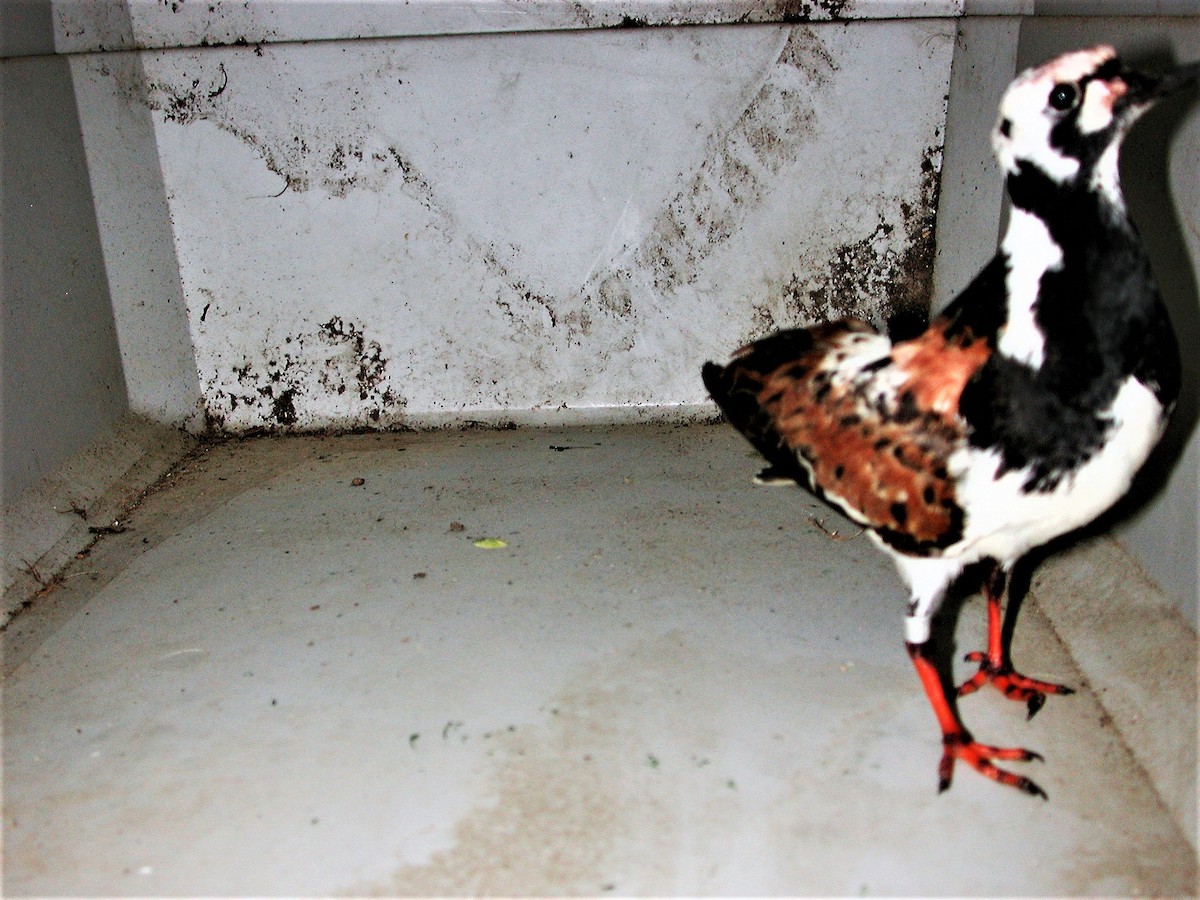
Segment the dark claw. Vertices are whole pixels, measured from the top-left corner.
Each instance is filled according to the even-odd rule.
[[[939,762],[938,771],[939,778],[938,787],[938,794],[944,793],[951,785],[953,774],[954,758],[944,754],[942,758]]]
[[[1036,783],[1029,779],[1025,779],[1017,785],[1022,791],[1031,796],[1039,796],[1044,800],[1048,801],[1048,796],[1044,790],[1039,787]]]
[[[1032,719],[1037,712],[1041,709],[1045,702],[1046,696],[1039,692],[1035,692],[1027,699],[1027,721]]]

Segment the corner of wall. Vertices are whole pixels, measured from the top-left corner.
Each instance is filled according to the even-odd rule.
[[[993,158],[990,141],[998,101],[1015,73],[1020,19],[1011,17],[965,17],[958,20],[946,117],[946,133],[937,224],[933,311],[941,309],[962,290],[995,253],[999,235],[1003,197],[1001,173]]]
[[[174,228],[161,170],[154,122],[149,108],[138,102],[146,82],[141,60],[135,52],[71,56],[70,61],[78,106],[130,406],[133,411],[152,420],[196,433],[204,430],[200,387],[175,242]]]

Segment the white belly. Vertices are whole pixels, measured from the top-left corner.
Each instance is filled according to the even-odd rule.
[[[1031,475],[1028,469],[1010,471],[996,479],[1001,460],[999,453],[968,448],[957,453],[951,460],[952,471],[966,472],[958,488],[958,500],[968,515],[962,540],[946,550],[946,557],[961,557],[963,564],[988,557],[1011,563],[1030,549],[1092,521],[1126,493],[1135,474],[1161,436],[1165,412],[1151,391],[1131,377],[1120,389],[1105,417],[1112,421],[1104,447],[1049,492],[1027,492],[1022,488]]]

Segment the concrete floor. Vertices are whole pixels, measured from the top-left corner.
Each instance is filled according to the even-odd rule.
[[[1196,856],[1091,691],[1051,700],[1033,721],[993,690],[963,700],[964,719],[982,741],[1038,749],[1047,762],[1017,764],[1049,792],[1044,803],[960,769],[948,794],[935,793],[938,731],[901,644],[902,588],[889,563],[863,536],[800,490],[753,488],[754,455],[731,429],[707,425],[263,439],[206,446],[68,571],[60,585],[11,622],[4,636],[4,889],[5,895],[785,894],[1171,895],[1196,891]],[[1023,609],[1013,653],[1021,669],[1084,687],[1083,677],[1033,599]],[[957,655],[983,644],[982,606],[968,599],[957,620]]]

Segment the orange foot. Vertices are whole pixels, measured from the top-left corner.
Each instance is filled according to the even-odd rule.
[[[965,729],[943,734],[944,753],[939,766],[939,793],[948,789],[951,783],[955,761],[961,759],[989,779],[1017,788],[1027,794],[1048,799],[1046,794],[1037,784],[1027,777],[1017,775],[999,768],[992,763],[993,759],[1016,761],[1042,760],[1040,754],[1021,748],[998,748],[977,743]]]
[[[976,651],[964,656],[966,662],[980,662],[980,668],[971,678],[958,687],[957,695],[961,697],[973,693],[986,683],[990,682],[1010,700],[1026,702],[1028,711],[1027,718],[1031,719],[1043,705],[1047,694],[1068,695],[1075,692],[1071,687],[1029,678],[1013,670],[1010,664],[993,662],[984,652]]]

